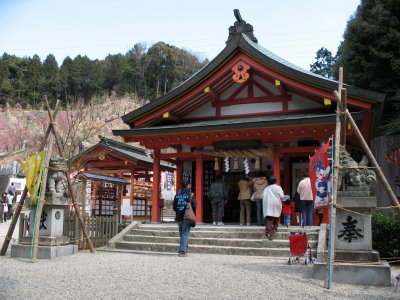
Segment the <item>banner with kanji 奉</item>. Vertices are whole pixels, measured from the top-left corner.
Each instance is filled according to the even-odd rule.
[[[43,167],[44,162],[45,158],[45,150],[35,154],[30,157],[26,160],[22,162],[23,169],[26,176],[26,186],[29,192],[30,196],[31,205],[36,205],[38,197],[39,197],[38,193],[41,182]]]
[[[331,143],[331,139],[329,141],[320,147],[310,159],[309,164],[309,172],[313,194],[314,202],[314,206],[316,209],[321,208],[328,206],[331,196],[332,178],[331,173],[331,169],[328,152],[328,149]]]

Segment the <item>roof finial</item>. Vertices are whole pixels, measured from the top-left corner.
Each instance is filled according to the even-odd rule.
[[[242,18],[238,9],[234,9],[234,15],[237,20],[234,24],[233,26],[230,26],[229,31],[229,36],[227,41],[226,44],[230,44],[229,43],[234,35],[242,34],[243,33],[247,35],[252,41],[256,43],[258,42],[253,33],[253,26],[245,22]]]

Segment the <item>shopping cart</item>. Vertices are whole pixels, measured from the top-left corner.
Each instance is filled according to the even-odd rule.
[[[290,254],[291,254],[288,260],[288,264],[299,263],[301,262],[301,258],[304,258],[304,264],[307,265],[314,262],[312,255],[310,244],[308,243],[307,234],[304,232],[291,232],[290,235],[289,239],[290,245]]]

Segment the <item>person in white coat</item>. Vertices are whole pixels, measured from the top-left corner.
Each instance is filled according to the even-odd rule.
[[[263,211],[266,222],[266,226],[265,231],[266,236],[269,240],[273,240],[272,234],[277,231],[278,228],[279,218],[281,214],[282,206],[282,201],[284,198],[284,194],[282,188],[276,184],[277,180],[276,176],[271,176],[268,181],[270,185],[265,188],[262,195],[263,203]]]

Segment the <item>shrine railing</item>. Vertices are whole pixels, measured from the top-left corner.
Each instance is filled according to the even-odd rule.
[[[83,217],[84,221],[89,236],[94,247],[105,246],[110,239],[118,233],[118,229],[119,219],[117,215],[108,217],[102,216]],[[78,244],[79,249],[88,249],[88,245],[82,233],[82,231],[76,215],[69,216],[71,215],[66,214],[64,218],[64,235],[70,237],[72,242]]]
[[[107,217],[83,217],[86,229],[94,247],[105,246],[110,239],[118,233],[119,220],[118,215]],[[82,231],[76,215],[64,214],[64,222],[63,235],[69,237],[71,243],[78,245],[79,249],[89,249],[88,245],[82,233]],[[19,231],[18,239],[21,244],[22,237],[28,235],[29,227],[29,217],[22,213],[19,220]]]

